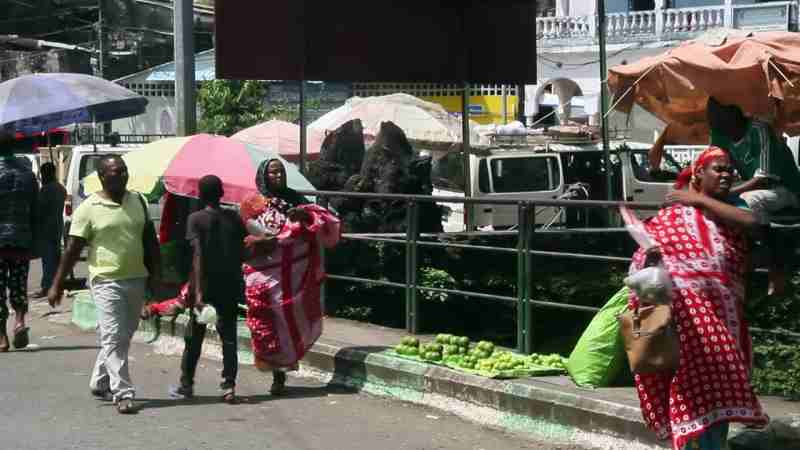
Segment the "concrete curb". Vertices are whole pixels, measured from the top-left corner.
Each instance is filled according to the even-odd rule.
[[[341,384],[370,393],[435,407],[487,425],[548,438],[554,441],[577,443],[593,448],[638,450],[664,446],[644,426],[638,408],[609,401],[604,401],[557,389],[528,384],[512,380],[493,380],[437,366],[389,357],[380,353],[385,347],[360,347],[322,338],[302,360],[301,374],[337,384]],[[157,321],[143,321],[136,339],[156,346],[159,353],[173,354],[182,350],[182,339],[187,316],[162,318]],[[94,330],[96,320],[93,302],[87,293],[79,294],[73,298],[73,323],[84,330]],[[242,363],[251,362],[249,329],[242,323],[239,328],[239,340]],[[208,343],[207,356],[217,359],[221,357],[216,330],[210,326],[207,336]]]

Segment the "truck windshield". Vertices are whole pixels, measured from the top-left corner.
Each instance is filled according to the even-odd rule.
[[[561,182],[558,169],[558,160],[554,157],[516,157],[514,158],[491,158],[490,164],[493,192],[500,193],[526,192],[533,191],[549,191],[557,189]]]

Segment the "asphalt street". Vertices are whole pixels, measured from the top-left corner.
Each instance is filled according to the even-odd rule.
[[[238,392],[243,401],[238,406],[221,403],[217,388],[221,363],[203,359],[197,375],[196,399],[189,401],[171,399],[167,393],[168,386],[177,382],[179,361],[178,357],[154,354],[151,346],[134,343],[131,355],[132,376],[138,388],[139,413],[131,416],[119,415],[111,403],[96,400],[89,395],[88,378],[97,350],[96,337],[69,325],[69,303],[55,312],[42,300],[31,302],[32,347],[0,355],[0,448],[9,450],[116,449],[327,449],[458,449],[485,450],[535,448],[546,450],[572,450],[576,447],[537,442],[530,437],[488,428],[440,411],[394,400],[371,396],[357,391],[290,376],[288,394],[277,398],[268,394],[270,377],[247,365],[240,367]],[[33,263],[29,284],[38,284],[38,263]]]

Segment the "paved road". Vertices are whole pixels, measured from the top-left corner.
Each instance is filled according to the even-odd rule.
[[[197,398],[192,401],[173,401],[166,393],[167,386],[178,378],[178,357],[154,354],[148,345],[135,344],[132,353],[132,369],[134,380],[139,387],[140,412],[133,416],[120,416],[111,404],[91,399],[88,390],[88,374],[97,351],[95,337],[68,325],[69,311],[53,313],[44,301],[32,302],[33,350],[0,354],[0,448],[12,450],[115,449],[215,449],[341,449],[345,450],[402,449],[510,449],[575,450],[571,447],[534,442],[529,438],[483,427],[441,412],[393,400],[375,397],[342,388],[290,377],[291,388],[285,397],[275,398],[267,393],[270,379],[250,366],[241,367],[238,391],[245,401],[239,405],[226,405],[219,401],[217,387],[220,363],[202,360],[197,379]],[[39,282],[35,266],[30,280]]]

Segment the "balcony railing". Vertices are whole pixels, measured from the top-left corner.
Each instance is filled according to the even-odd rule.
[[[797,1],[741,5],[680,8],[607,14],[607,37],[610,42],[625,42],[634,38],[639,41],[646,40],[656,41],[661,40],[684,39],[711,30],[726,27],[748,30],[761,31],[768,30],[797,31]],[[536,19],[537,37],[541,45],[547,46],[551,44],[563,45],[571,41],[576,44],[585,43],[594,43],[596,39],[597,23],[595,16],[581,16],[579,17],[540,17]]]

